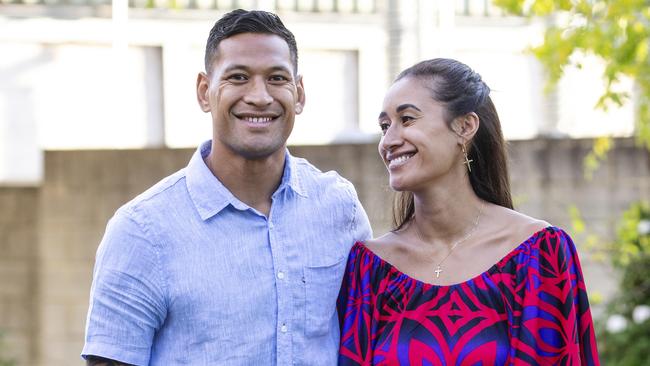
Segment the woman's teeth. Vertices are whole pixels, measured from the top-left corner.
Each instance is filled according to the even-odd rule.
[[[411,158],[414,155],[403,155],[389,161],[389,167],[392,167],[404,164],[407,160]]]

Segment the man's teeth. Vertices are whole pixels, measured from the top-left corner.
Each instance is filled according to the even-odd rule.
[[[245,120],[252,123],[264,123],[269,122],[274,118],[268,117],[246,117]]]

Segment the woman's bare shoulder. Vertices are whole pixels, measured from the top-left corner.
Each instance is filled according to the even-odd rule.
[[[552,225],[547,222],[547,221],[535,218],[514,210],[509,210],[511,215],[504,221],[510,226],[518,229],[521,235],[531,235],[548,227]]]
[[[550,226],[549,222],[535,218],[514,210],[494,205],[492,212],[488,213],[491,222],[489,226],[496,236],[500,239],[499,242],[504,243],[509,243],[515,246],[527,239],[534,234]]]
[[[383,235],[366,241],[365,240],[364,244],[369,250],[381,257],[382,257],[391,250],[391,246],[395,244],[396,235],[392,232],[388,232]]]
[[[391,231],[381,236],[373,239],[366,242],[366,248],[385,261],[395,266],[404,267],[411,261],[415,251],[409,235],[402,231]]]

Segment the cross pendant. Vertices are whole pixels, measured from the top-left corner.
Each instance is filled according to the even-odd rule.
[[[439,266],[438,265],[435,271],[434,271],[436,275],[436,278],[439,278],[440,274],[442,271],[441,267]]]
[[[469,159],[467,155],[465,155],[465,161],[462,163],[465,165],[467,165],[469,173],[470,171],[471,173],[471,162],[473,162],[473,159]]]

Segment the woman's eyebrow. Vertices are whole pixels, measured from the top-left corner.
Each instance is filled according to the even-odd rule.
[[[396,108],[396,110],[398,113],[406,109],[407,109],[411,108],[416,110],[420,112],[422,111],[419,108],[412,104],[402,104]]]

